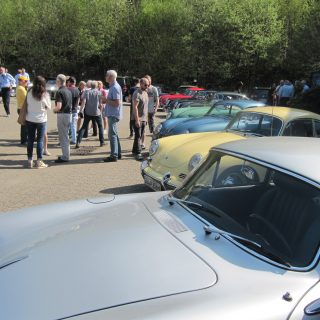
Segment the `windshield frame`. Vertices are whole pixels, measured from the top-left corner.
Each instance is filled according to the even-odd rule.
[[[206,160],[202,162],[195,172],[187,177],[181,186],[169,193],[169,195],[182,200],[187,200],[186,197],[180,197],[179,192],[184,189],[188,185],[199,179],[206,167],[212,166],[213,162],[219,161],[222,155],[232,156],[242,160],[251,162],[255,164],[263,166],[268,169],[277,171],[299,180],[320,190],[320,183],[282,167],[277,166],[273,164],[244,154],[223,149],[218,147],[215,147],[210,150]],[[237,246],[253,256],[270,264],[285,269],[300,272],[307,272],[317,267],[320,260],[320,246],[319,244],[313,258],[308,265],[301,267],[293,266],[289,266],[279,263],[256,251],[248,247],[230,236],[223,234],[222,236]],[[182,203],[178,203],[206,226],[223,231],[229,232],[228,230],[224,230],[216,226],[192,209]]]

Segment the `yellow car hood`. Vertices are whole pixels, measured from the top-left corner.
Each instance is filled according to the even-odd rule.
[[[184,164],[187,165],[190,159],[194,154],[198,153],[204,156],[207,154],[211,147],[227,142],[232,141],[243,139],[245,138],[244,136],[228,132],[210,132],[208,133],[204,133],[186,134],[180,135],[164,138],[160,140],[160,146],[158,152],[152,157],[154,162],[161,166],[164,166],[168,168],[173,168],[180,167]]]

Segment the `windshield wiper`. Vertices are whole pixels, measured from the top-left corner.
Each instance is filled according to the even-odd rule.
[[[184,200],[178,198],[172,197],[167,197],[167,199],[170,205],[172,205],[175,203],[180,203],[184,204],[189,207],[197,208],[204,211],[208,212],[211,214],[212,214],[217,217],[221,218],[221,215],[213,211],[209,208],[208,208],[203,205],[199,203],[190,201]]]
[[[222,230],[214,226],[204,225],[203,228],[206,234],[211,234],[213,231],[221,236],[226,236],[238,240],[243,243],[250,246],[254,247],[255,251],[256,251],[269,258],[285,266],[290,268],[291,266],[289,263],[260,244],[252,240],[232,233]],[[168,196],[167,195],[167,199],[170,205],[177,203],[181,203],[187,205],[185,206],[197,208],[201,210],[206,211],[220,218],[221,218],[221,215],[215,212],[199,203]]]
[[[263,137],[263,135],[258,133],[250,132],[241,131],[245,134],[248,135],[249,135],[261,137]]]
[[[226,231],[224,231],[216,227],[213,228],[207,225],[206,224],[203,228],[207,235],[213,232],[217,233],[220,235],[224,236],[228,236],[234,239],[236,239],[245,244],[253,246],[255,250],[256,251],[269,258],[275,261],[288,267],[292,266],[286,261],[277,255],[273,253],[265,247],[258,243],[252,240],[236,235]]]
[[[172,205],[177,202],[178,202],[190,205],[195,207],[202,208],[202,205],[198,203],[194,202],[181,199],[174,197],[169,197],[168,195],[167,199],[170,205]]]
[[[228,236],[235,239],[239,240],[248,244],[251,244],[257,247],[261,248],[262,246],[258,243],[252,240],[242,237],[226,231],[220,229],[216,227],[213,228],[207,225],[206,224],[203,228],[207,235],[213,232],[217,233],[220,235],[224,236]]]
[[[260,246],[260,252],[265,256],[266,256],[271,259],[290,268],[292,266],[289,263],[279,256],[275,254],[269,250],[264,246]],[[259,251],[258,249],[257,251]]]

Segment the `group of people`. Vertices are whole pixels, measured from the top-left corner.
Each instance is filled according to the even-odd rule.
[[[294,84],[292,83],[288,80],[280,80],[279,84],[278,85],[274,84],[273,85],[270,91],[270,101],[268,101],[274,105],[283,106],[287,106],[289,102],[292,98],[300,96],[304,94],[310,90],[310,88],[307,83],[306,80],[296,80]]]
[[[58,163],[70,162],[70,145],[74,145],[76,149],[80,147],[83,138],[88,136],[90,121],[93,131],[93,135],[98,135],[101,147],[105,145],[104,134],[107,130],[110,143],[110,155],[102,161],[109,162],[115,162],[122,158],[120,139],[118,133],[118,124],[122,117],[122,110],[123,94],[122,89],[117,81],[117,72],[109,69],[106,74],[106,81],[109,85],[108,90],[104,88],[102,81],[90,80],[86,82],[81,81],[77,87],[76,79],[72,76],[68,77],[60,73],[56,78],[57,91],[55,97],[55,103],[52,108],[50,95],[46,90],[46,80],[41,76],[35,76],[32,86],[28,87],[31,79],[24,69],[20,69],[15,77],[9,74],[5,68],[0,67],[0,83],[2,96],[6,113],[10,116],[10,91],[17,82],[16,93],[18,115],[25,105],[27,109],[25,125],[21,125],[20,136],[21,145],[27,145],[28,168],[46,168],[47,164],[43,160],[43,155],[50,155],[48,148],[47,121],[47,113],[51,108],[57,115],[57,123],[59,142],[63,154],[54,161]],[[154,128],[154,117],[159,105],[159,95],[156,87],[152,86],[151,76],[147,75],[142,78],[134,80],[134,85],[129,89],[130,112],[130,139],[134,138],[132,149],[132,153],[138,161],[142,159],[142,151],[145,147],[146,127],[148,123],[150,134]],[[37,160],[33,162],[33,148],[37,139]]]
[[[114,162],[121,158],[121,149],[119,136],[117,127],[122,115],[122,90],[116,79],[118,74],[113,70],[108,70],[106,74],[106,80],[109,85],[109,90],[104,90],[102,81],[96,81],[80,82],[78,88],[74,77],[67,77],[63,74],[59,74],[56,79],[56,84],[58,88],[55,97],[55,104],[52,111],[57,114],[57,123],[59,142],[63,154],[54,161],[58,163],[70,162],[70,145],[74,144],[76,148],[80,148],[81,139],[88,134],[89,124],[91,120],[93,128],[98,127],[99,133],[100,146],[104,146],[104,132],[107,126],[110,143],[111,152],[110,156],[104,159],[105,162]],[[51,155],[47,149],[47,113],[51,106],[50,94],[46,90],[46,82],[44,78],[40,76],[35,76],[32,86],[28,90],[28,82],[31,80],[24,75],[17,76],[18,86],[16,90],[18,113],[19,115],[23,107],[27,109],[25,125],[21,125],[21,130],[20,132],[21,144],[27,144],[28,168],[46,168],[47,164],[43,160],[43,154]],[[33,162],[33,146],[37,136],[37,160]]]

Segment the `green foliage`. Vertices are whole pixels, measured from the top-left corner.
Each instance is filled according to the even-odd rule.
[[[47,75],[54,75],[59,72],[71,73],[86,78],[94,75],[102,77],[106,68],[116,68],[120,73],[141,76],[149,72],[159,82],[179,84],[183,81],[192,81],[196,79],[202,83],[211,83],[215,85],[232,85],[235,81],[242,80],[248,85],[260,82],[270,82],[279,77],[289,76],[294,77],[304,76],[320,65],[318,55],[314,54],[320,50],[318,38],[320,27],[320,3],[315,0],[166,0],[54,0],[7,0],[1,2],[0,39],[0,62],[12,68],[24,66],[31,70]]]

